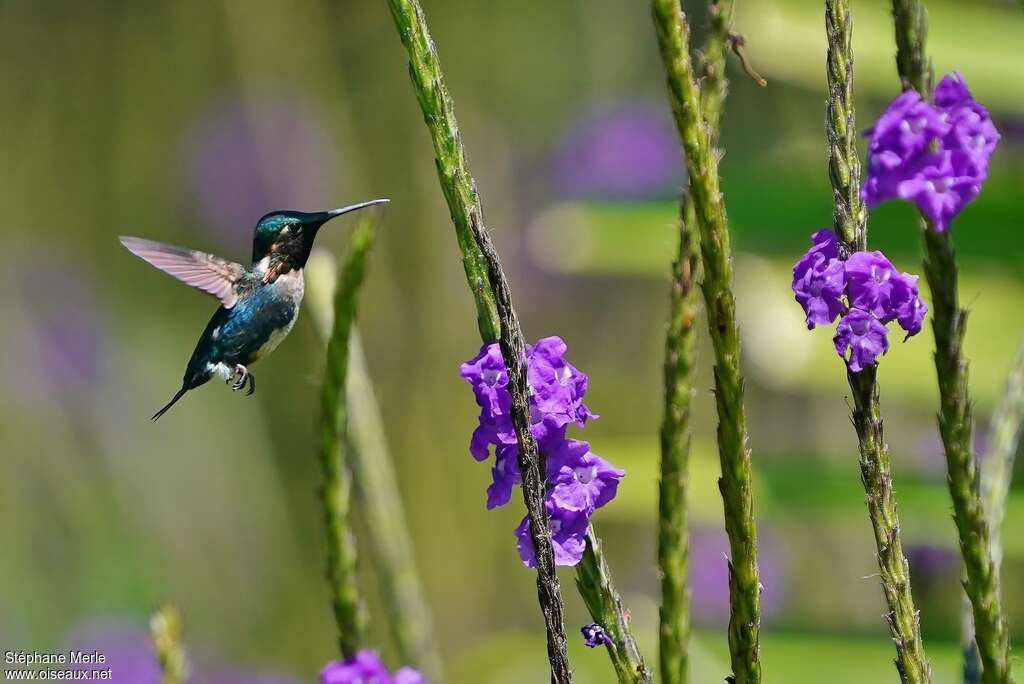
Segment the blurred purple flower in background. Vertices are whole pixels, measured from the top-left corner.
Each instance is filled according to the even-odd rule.
[[[655,198],[677,193],[684,178],[674,126],[660,105],[628,105],[609,110],[581,121],[567,136],[550,164],[556,185],[563,195],[596,199],[636,199]]]
[[[907,558],[911,573],[915,581],[927,581],[958,573],[961,564],[959,555],[954,549],[928,544],[912,544],[907,549]]]
[[[343,661],[334,661],[327,664],[320,673],[319,684],[426,684],[426,681],[420,673],[408,667],[403,667],[392,675],[376,652],[368,650],[361,650],[353,657]]]
[[[691,597],[693,616],[703,624],[727,624],[730,609],[729,604],[728,569],[729,541],[723,529],[698,526],[691,533],[688,567],[691,586]],[[770,530],[759,529],[759,567],[762,589],[762,611],[767,620],[779,614],[784,604],[786,588],[785,550],[779,537]]]
[[[203,113],[186,136],[184,143],[186,182],[203,220],[220,230],[223,244],[235,246],[251,237],[252,228],[261,215],[276,209],[323,209],[338,203],[338,153],[328,129],[315,113],[303,107],[300,98],[284,95],[266,95],[254,100],[228,102]]]
[[[894,99],[869,132],[868,171],[861,193],[868,206],[873,207],[885,200],[897,198],[913,201],[938,231],[943,231],[964,206],[976,197],[988,174],[988,162],[1000,138],[985,107],[974,100],[960,72],[944,77],[935,89],[934,104],[923,101],[915,91],[908,91]]]
[[[73,401],[92,395],[107,372],[107,348],[105,316],[100,306],[93,281],[73,261],[62,259],[56,251],[48,250],[43,260],[24,255],[3,271],[9,276],[7,288],[22,305],[27,324],[16,326],[12,329],[14,345],[11,357],[18,360],[13,366],[4,368],[7,377],[13,379],[25,392],[20,396],[48,400]]]
[[[147,631],[127,624],[89,622],[73,630],[65,642],[67,650],[75,650],[87,653],[98,652],[107,659],[103,664],[76,663],[67,667],[77,672],[110,668],[112,678],[105,680],[117,684],[159,684],[162,680],[162,673]],[[200,665],[192,668],[193,672],[188,679],[189,684],[300,684],[296,678],[277,674],[256,672],[219,666],[211,667]],[[415,684],[423,680],[402,680],[402,684]]]
[[[73,671],[80,672],[110,668],[112,677],[107,680],[116,684],[159,684],[162,678],[162,673],[146,631],[126,625],[94,623],[88,623],[73,631],[66,641],[67,650],[82,651],[86,653],[98,652],[105,656],[106,662],[102,664],[75,664],[67,666]]]

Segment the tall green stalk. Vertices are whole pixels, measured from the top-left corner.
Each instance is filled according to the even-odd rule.
[[[1022,344],[1009,371],[1005,389],[990,422],[990,446],[981,464],[981,493],[986,517],[990,526],[990,549],[994,564],[1000,568],[1002,559],[1001,531],[1006,511],[1006,506],[1016,457],[1024,428],[1024,344]],[[963,643],[964,663],[963,678],[964,684],[981,684],[981,664],[974,633],[972,607],[966,599],[961,622],[964,626]]]
[[[689,548],[688,513],[688,476],[691,435],[690,423],[695,359],[696,322],[699,308],[696,278],[699,267],[699,236],[693,204],[685,191],[680,204],[678,249],[671,271],[670,303],[665,345],[664,376],[664,407],[660,435],[661,469],[659,482],[658,533],[658,561],[661,595],[659,611],[659,659],[661,680],[667,684],[686,684],[689,676],[690,603],[687,571]],[[716,140],[722,108],[728,89],[725,67],[726,44],[729,39],[733,4],[731,0],[710,0],[708,8],[709,28],[703,51],[702,107],[712,143]]]
[[[353,330],[351,338],[349,382],[347,391],[351,417],[352,452],[350,460],[356,504],[366,526],[369,538],[365,544],[382,601],[388,616],[388,625],[400,664],[412,666],[423,673],[430,684],[439,684],[443,679],[441,656],[434,634],[433,620],[417,570],[403,504],[385,437],[380,414],[357,330]]]
[[[188,675],[188,663],[186,653],[182,643],[183,619],[180,611],[175,605],[163,605],[150,618],[150,636],[162,673],[161,684],[184,684]]]
[[[357,327],[350,334],[347,398],[350,416],[351,448],[348,453],[356,509],[367,529],[366,538],[359,541],[369,557],[399,663],[415,667],[433,684],[444,681],[440,653],[434,636],[433,621],[417,571],[412,543],[407,529],[405,512],[373,387]],[[331,300],[337,288],[337,273],[333,256],[315,249],[306,267],[306,305],[312,316],[317,331],[326,343],[333,325],[334,313]]]
[[[689,550],[688,512],[689,464],[691,437],[690,419],[693,394],[693,372],[695,361],[696,322],[698,314],[698,296],[694,278],[698,262],[694,208],[684,194],[679,220],[679,247],[672,269],[669,318],[665,346],[664,377],[665,396],[660,438],[661,455],[658,512],[658,562],[661,596],[659,611],[659,659],[661,680],[667,684],[683,684],[689,680],[690,600],[687,571]]]
[[[878,368],[871,366],[857,373],[848,371],[848,380],[854,400],[853,421],[858,436],[861,477],[876,544],[881,583],[889,611],[887,619],[897,653],[896,664],[902,683],[920,684],[931,681],[930,667],[925,656],[920,631],[919,614],[914,605],[909,576],[909,568],[903,549],[894,491],[892,485],[891,463],[884,435],[876,373]],[[827,72],[829,95],[827,106],[827,140],[829,148],[829,174],[833,191],[833,224],[841,242],[841,256],[867,249],[866,211],[860,196],[860,162],[856,146],[857,133],[853,96],[852,24],[848,0],[826,0]]]
[[[482,222],[482,208],[468,165],[451,98],[447,91],[436,50],[428,29],[423,11],[416,0],[388,0],[399,34],[410,60],[410,75],[434,146],[438,176],[452,216],[467,278],[476,303],[480,333],[485,342],[499,341],[509,376],[509,387],[512,398],[512,415],[519,446],[518,462],[522,478],[522,490],[529,520],[529,528],[537,559],[537,580],[538,598],[545,621],[552,682],[571,682],[563,615],[563,606],[544,501],[545,485],[540,454],[529,426],[528,391],[525,375],[525,349],[518,321],[512,308],[506,280]],[[504,311],[499,311],[497,299],[504,294]]]
[[[1021,344],[1009,372],[1002,397],[991,419],[989,433],[990,445],[981,467],[981,491],[984,507],[991,531],[990,544],[991,554],[996,565],[1000,565],[1002,560],[1001,530],[1005,516],[1008,496],[1016,457],[1024,430],[1024,344]]]
[[[474,181],[469,170],[451,99],[446,87],[434,44],[430,36],[422,9],[416,0],[388,0],[401,39],[408,53],[412,83],[433,143],[439,179],[454,223],[468,282],[474,298],[481,337],[486,344],[508,338],[501,344],[506,366],[511,369],[521,366],[522,359],[515,354],[521,340],[509,297],[503,314],[498,307],[499,290],[508,290],[493,248],[490,262],[484,253],[491,242],[482,222],[482,212]],[[531,533],[538,559],[538,594],[547,625],[549,658],[552,664],[552,676],[567,681],[569,677],[561,612],[561,597],[550,550],[550,534],[545,525],[536,526],[547,517],[542,502],[544,481],[536,482],[531,464],[532,456],[521,440],[520,463]],[[614,642],[612,657],[629,657],[632,675],[623,682],[647,682],[650,675],[642,660],[629,624],[628,612],[621,605],[607,566],[598,553],[586,553],[576,568],[579,590],[591,592],[584,599],[588,606],[600,606],[600,611],[591,610],[591,616],[607,630]],[[590,527],[587,537],[588,549],[600,549],[600,542]],[[602,615],[616,615],[615,625],[604,624]],[[533,435],[522,434],[529,448]],[[601,581],[594,584],[587,578],[600,577]]]
[[[696,224],[699,230],[704,279],[701,284],[716,363],[714,370],[716,405],[719,421],[717,434],[722,475],[719,481],[732,560],[729,564],[730,605],[729,642],[733,677],[738,684],[755,684],[761,680],[761,667],[759,659],[760,588],[756,558],[756,532],[753,517],[751,464],[743,402],[743,382],[740,370],[740,343],[735,311],[730,241],[724,203],[719,187],[718,161],[709,136],[689,53],[689,39],[686,18],[677,0],[652,0],[652,10],[663,62],[667,72],[670,97],[689,172],[690,199],[694,205]]]
[[[972,453],[972,405],[969,394],[968,361],[962,352],[968,312],[960,307],[958,297],[958,274],[951,230],[938,232],[922,216],[921,227],[924,249],[924,272],[932,297],[932,326],[936,347],[934,358],[940,397],[938,423],[947,462],[947,477],[965,572],[964,588],[973,608],[975,636],[982,667],[982,681],[986,684],[1006,684],[1012,681],[1009,636],[1000,597],[1000,570],[991,553],[990,530],[981,496],[979,474]],[[921,0],[893,0],[893,14],[898,51],[897,66],[904,89],[915,88],[924,99],[931,96],[931,65],[926,55],[927,13]]]
[[[351,520],[350,440],[348,430],[348,408],[346,391],[351,333],[357,313],[358,295],[365,278],[369,251],[373,244],[376,219],[371,216],[360,222],[350,240],[350,251],[335,292],[333,324],[327,347],[325,372],[321,395],[320,461],[322,470],[327,549],[327,575],[338,633],[338,643],[343,658],[353,657],[365,640],[366,618],[358,587],[356,565],[357,555]]]

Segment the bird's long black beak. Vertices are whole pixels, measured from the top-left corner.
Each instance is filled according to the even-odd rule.
[[[324,222],[341,215],[373,206],[387,204],[391,200],[382,198],[363,202],[327,211],[321,213]]]

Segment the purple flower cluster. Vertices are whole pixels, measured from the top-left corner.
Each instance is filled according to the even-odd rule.
[[[585,547],[585,538],[590,516],[615,496],[619,480],[625,473],[592,452],[588,442],[566,438],[566,429],[571,424],[582,426],[596,417],[583,402],[588,380],[586,375],[565,360],[566,346],[560,337],[546,337],[526,347],[526,362],[530,396],[531,430],[545,459],[548,485],[546,505],[557,564],[573,566],[581,560]],[[508,387],[508,376],[498,343],[483,345],[477,356],[462,364],[459,374],[470,383],[481,410],[478,423],[470,442],[470,452],[479,461],[487,460],[493,450],[492,482],[487,491],[487,509],[503,505],[510,500],[513,488],[520,480],[517,439],[511,418],[511,397]],[[535,567],[535,557],[527,517],[515,530],[520,555],[525,565]]]
[[[585,625],[581,629],[581,633],[584,639],[585,645],[590,648],[595,648],[601,645],[612,645],[612,640],[600,625],[594,623]]]
[[[885,200],[897,198],[913,201],[938,231],[943,231],[966,204],[975,198],[988,174],[988,162],[1000,138],[985,107],[974,100],[961,74],[957,72],[943,78],[935,90],[933,103],[923,100],[916,91],[908,91],[895,98],[869,132],[868,171],[861,193],[870,208]]]
[[[377,653],[370,650],[361,650],[354,656],[343,661],[333,661],[327,664],[320,673],[319,684],[426,684],[426,680],[419,672],[408,667],[403,667],[392,675]]]
[[[877,358],[889,349],[886,324],[895,321],[907,332],[906,339],[920,331],[927,308],[918,295],[917,276],[899,272],[880,251],[852,253],[845,262],[839,258],[838,241],[832,230],[824,229],[812,234],[812,247],[794,264],[792,286],[796,299],[804,309],[808,328],[828,324],[840,317],[834,339],[835,351],[846,361],[850,370],[856,372],[877,362]]]

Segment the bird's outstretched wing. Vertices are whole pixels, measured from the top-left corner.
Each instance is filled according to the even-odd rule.
[[[137,237],[121,236],[120,241],[128,250],[148,263],[185,283],[210,294],[219,299],[224,308],[229,309],[237,302],[236,284],[246,276],[247,270],[241,265],[211,254],[170,245]]]

